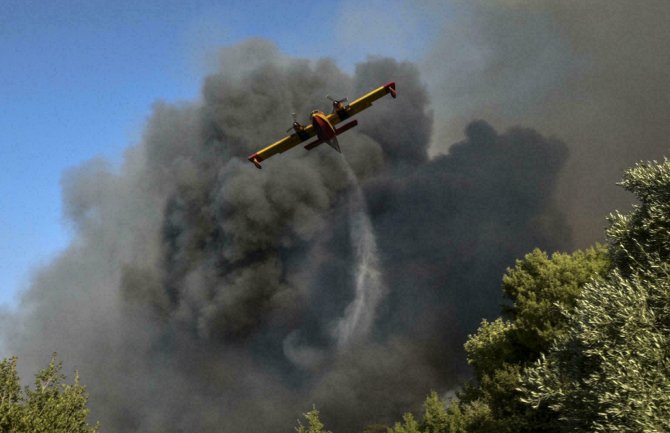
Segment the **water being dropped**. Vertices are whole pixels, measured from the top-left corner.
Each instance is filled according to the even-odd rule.
[[[368,336],[375,318],[376,309],[385,292],[382,276],[380,270],[376,241],[371,222],[369,218],[366,202],[359,184],[353,173],[349,173],[352,179],[352,189],[349,200],[350,239],[355,260],[354,277],[355,296],[351,303],[346,307],[344,315],[337,323],[333,332],[338,349],[342,349],[354,343],[362,341]]]

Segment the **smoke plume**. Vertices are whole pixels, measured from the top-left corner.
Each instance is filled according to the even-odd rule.
[[[561,137],[569,147],[571,156],[559,181],[558,197],[561,209],[565,210],[577,246],[584,247],[604,238],[605,216],[615,209],[626,209],[633,198],[616,185],[626,168],[641,160],[661,159],[667,154],[670,131],[670,81],[667,77],[670,66],[670,28],[666,24],[670,18],[670,2],[663,0],[626,1],[622,0],[557,1],[547,0],[478,0],[467,2],[435,2],[433,14],[445,17],[443,30],[421,68],[432,92],[437,123],[432,152],[441,153],[456,139],[463,126],[475,118],[484,118],[500,128],[520,124],[533,126],[544,133]]]
[[[291,431],[297,417],[315,403],[332,431],[356,431],[373,422],[390,422],[419,403],[430,389],[456,387],[467,373],[461,348],[467,334],[473,332],[482,318],[498,315],[500,275],[515,259],[536,246],[551,250],[569,246],[569,230],[553,199],[557,179],[568,153],[564,143],[519,126],[500,133],[484,121],[471,122],[448,155],[428,159],[433,122],[429,98],[415,65],[388,59],[369,59],[348,76],[328,60],[313,61],[285,58],[268,42],[253,40],[222,50],[219,71],[205,79],[201,101],[178,106],[157,102],[140,143],[129,149],[119,170],[97,160],[69,171],[63,178],[65,211],[76,237],[68,249],[38,272],[18,311],[7,316],[2,335],[11,352],[18,355],[24,376],[44,365],[53,350],[58,352],[68,368],[78,369],[91,394],[92,415],[109,432],[253,432]],[[263,170],[255,170],[245,156],[275,140],[290,124],[290,112],[308,113],[314,108],[328,109],[324,94],[353,97],[391,80],[398,82],[398,99],[384,98],[359,116],[360,126],[342,137],[343,156],[324,145],[308,153],[299,147],[265,161]]]

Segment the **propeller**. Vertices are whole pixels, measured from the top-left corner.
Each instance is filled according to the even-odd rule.
[[[293,125],[289,128],[287,129],[287,133],[294,129],[294,126],[298,123],[297,121],[297,117],[296,113],[291,113],[293,120]]]
[[[329,95],[326,95],[326,98],[333,102],[333,104],[336,104],[344,102],[348,100],[346,97],[338,100],[333,98]]]

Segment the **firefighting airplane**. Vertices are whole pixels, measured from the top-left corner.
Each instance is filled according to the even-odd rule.
[[[333,112],[329,115],[317,110],[311,111],[311,125],[302,125],[296,119],[295,113],[293,113],[293,126],[286,131],[290,132],[293,128],[294,133],[247,157],[257,168],[262,169],[260,162],[276,154],[281,153],[317,135],[318,139],[304,146],[308,151],[325,142],[339,152],[341,152],[337,138],[338,135],[356,126],[358,122],[354,120],[338,128],[334,128],[338,123],[355,115],[371,106],[372,102],[390,93],[393,98],[397,96],[395,82],[389,82],[352,102],[345,105],[346,98],[337,100],[327,96],[333,103]]]

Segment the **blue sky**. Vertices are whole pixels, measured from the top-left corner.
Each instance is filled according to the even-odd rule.
[[[29,286],[31,273],[68,245],[71,234],[61,216],[60,179],[63,171],[95,157],[103,157],[118,165],[125,149],[138,142],[154,101],[161,100],[171,102],[198,99],[202,78],[213,68],[216,48],[237,43],[249,37],[261,37],[274,41],[285,54],[305,58],[331,57],[347,72],[368,55],[381,55],[417,61],[427,52],[439,23],[428,8],[417,7],[410,1],[244,1],[136,1],[70,0],[54,2],[31,0],[1,0],[0,6],[0,154],[0,305],[16,306],[17,294]]]

